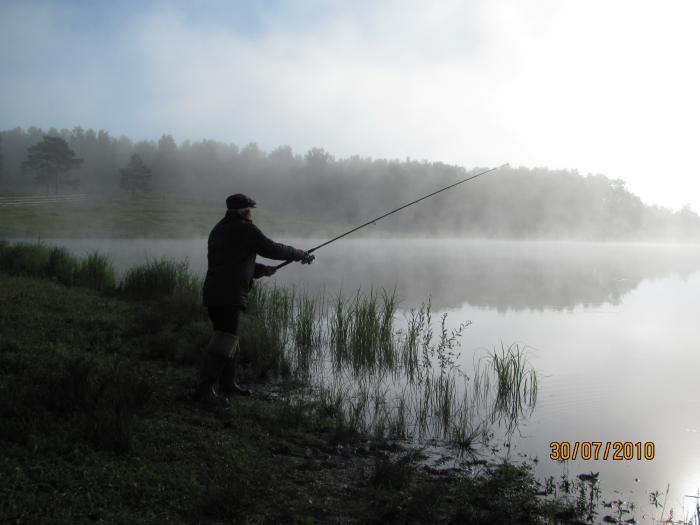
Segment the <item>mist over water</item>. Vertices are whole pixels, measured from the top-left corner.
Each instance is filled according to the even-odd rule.
[[[700,310],[700,246],[690,245],[520,241],[491,241],[347,239],[319,250],[311,267],[292,263],[267,281],[316,294],[353,296],[358,290],[396,290],[402,308],[411,310],[430,298],[435,316],[448,311],[448,328],[471,320],[461,342],[462,364],[466,371],[486,351],[515,343],[527,349],[528,360],[538,373],[538,402],[533,416],[522,424],[509,452],[515,458],[537,458],[536,470],[541,477],[600,472],[604,499],[618,496],[645,505],[650,491],[672,487],[670,501],[677,509],[689,502],[682,497],[700,488],[700,386],[695,377],[700,364],[697,340],[697,314]],[[163,256],[189,260],[191,270],[202,276],[206,270],[206,239],[180,240],[58,240],[53,241],[79,254],[96,249],[110,255],[118,271]],[[549,459],[551,441],[609,441],[654,442],[656,453],[654,461],[579,461],[560,464]],[[304,249],[321,243],[308,239],[275,239]]]
[[[528,310],[571,310],[579,306],[590,307],[619,304],[623,297],[646,280],[676,276],[685,279],[700,269],[700,246],[684,244],[615,243],[531,241],[470,241],[446,239],[427,240],[359,239],[343,239],[316,252],[316,261],[310,266],[289,264],[266,282],[294,287],[314,293],[353,295],[359,289],[396,290],[404,308],[411,308],[430,298],[434,309],[456,309],[464,305],[492,308],[500,312]],[[206,238],[185,240],[132,239],[128,240],[56,239],[47,242],[65,246],[80,255],[95,250],[109,254],[119,273],[144,261],[164,256],[181,260],[187,258],[191,271],[203,277],[206,272]],[[320,244],[323,240],[287,238],[274,240],[305,249]],[[279,263],[259,258],[259,262],[270,264]]]

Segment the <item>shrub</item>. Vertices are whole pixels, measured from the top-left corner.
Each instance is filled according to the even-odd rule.
[[[187,260],[179,262],[172,261],[162,258],[128,270],[122,282],[122,290],[129,296],[141,299],[156,299],[168,297],[178,297],[186,299],[192,302],[198,302],[201,285],[200,280],[195,276],[189,273]]]
[[[12,274],[21,274],[35,276],[45,275],[49,260],[49,248],[42,244],[16,243],[13,245],[4,244],[0,249],[0,270]]]
[[[54,277],[60,282],[68,286],[72,286],[75,282],[76,275],[80,266],[78,259],[62,247],[55,247],[50,249],[46,272],[49,277]]]
[[[94,252],[88,255],[86,259],[80,261],[75,277],[75,284],[77,285],[95,289],[99,291],[103,291],[115,288],[116,280],[113,266],[106,256],[102,255],[97,252]]]

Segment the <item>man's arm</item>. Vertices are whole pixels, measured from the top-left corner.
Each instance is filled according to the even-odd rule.
[[[283,260],[300,261],[308,257],[305,251],[273,241],[264,235],[254,224],[249,224],[247,230],[247,239],[250,246],[256,254],[269,259],[278,260]]]

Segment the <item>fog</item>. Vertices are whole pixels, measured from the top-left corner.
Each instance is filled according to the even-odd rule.
[[[672,278],[685,280],[700,270],[700,246],[688,245],[578,242],[508,241],[456,241],[448,239],[419,240],[363,239],[345,239],[318,250],[313,266],[291,264],[264,282],[303,290],[317,297],[321,295],[352,297],[356,292],[395,293],[402,309],[416,308],[430,299],[433,308],[442,311],[468,306],[491,309],[499,313],[548,310],[572,313],[576,309],[619,305],[626,295],[635,290],[644,282]],[[165,257],[175,260],[187,260],[190,270],[202,278],[206,272],[206,238],[201,239],[53,239],[45,242],[66,247],[80,256],[96,250],[109,255],[119,275],[146,261]],[[317,239],[279,238],[282,242],[307,249],[321,241]],[[258,259],[269,264],[279,263]]]
[[[353,226],[484,169],[408,159],[394,160],[353,157],[337,159],[319,147],[300,155],[285,145],[266,153],[255,144],[240,146],[208,140],[178,144],[168,134],[155,141],[132,142],[128,137],[113,138],[107,131],[54,129],[18,128],[1,132],[2,169],[0,173],[0,192],[54,192],[35,184],[34,174],[22,168],[29,147],[41,141],[45,134],[62,137],[84,162],[70,177],[79,180],[79,191],[95,198],[155,197],[213,201],[223,209],[223,196],[240,192],[253,196],[263,211],[272,215]],[[675,212],[661,207],[647,205],[627,189],[624,181],[601,175],[543,168],[505,167],[443,193],[384,220],[372,229],[393,236],[496,238],[507,239],[652,240],[696,240],[700,238],[700,217],[688,207]],[[121,187],[121,172],[133,154],[138,154],[150,171],[149,190],[132,195]],[[58,192],[76,192],[75,186],[59,185]]]

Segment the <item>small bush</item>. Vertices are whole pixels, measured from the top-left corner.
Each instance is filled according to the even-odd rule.
[[[102,255],[97,252],[94,252],[88,255],[86,259],[80,261],[75,277],[75,284],[81,286],[95,289],[99,291],[114,289],[116,283],[115,274],[113,266],[106,256]]]
[[[188,299],[192,302],[198,302],[201,285],[200,280],[188,272],[188,261],[176,262],[163,258],[128,270],[122,282],[122,290],[129,296],[141,299],[158,299],[168,297],[178,297]]]
[[[72,286],[75,282],[76,275],[80,266],[79,260],[62,247],[55,247],[50,249],[46,272],[48,276],[56,278],[60,282],[68,286]]]
[[[4,244],[0,250],[0,270],[10,274],[19,275],[41,276],[45,275],[49,260],[49,248],[43,244],[15,243],[14,245]]]

